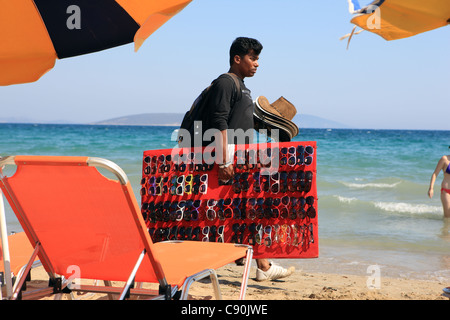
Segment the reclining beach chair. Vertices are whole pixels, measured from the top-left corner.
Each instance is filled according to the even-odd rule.
[[[34,250],[24,232],[20,232],[8,236],[5,242],[4,238],[5,246],[2,242],[0,245],[0,271],[2,278],[2,286],[5,285],[6,289],[6,297],[10,298],[13,292],[19,283],[16,279],[23,277],[26,280],[27,276],[24,272],[31,256]],[[40,265],[40,261],[36,258],[32,263],[32,267],[36,267]],[[2,247],[7,247],[9,250],[4,251]],[[0,299],[2,299],[2,294],[0,290]]]
[[[219,243],[184,241],[153,243],[149,234],[130,184],[124,172],[115,164],[105,159],[84,157],[42,156],[11,156],[0,158],[0,168],[7,165],[17,165],[16,172],[9,178],[0,172],[0,187],[16,215],[34,250],[29,261],[37,255],[50,278],[51,289],[53,293],[59,293],[68,288],[73,291],[115,293],[122,299],[134,294],[141,296],[149,295],[153,298],[166,299],[176,298],[187,299],[190,286],[194,281],[210,276],[216,298],[221,299],[221,294],[215,270],[240,258],[246,258],[239,298],[244,300],[253,251],[251,247],[226,243]],[[72,281],[77,278],[109,281],[118,281],[124,283],[123,287],[101,286],[83,286],[78,282],[73,285]],[[139,282],[159,284],[158,290],[132,288],[135,281]],[[104,177],[97,168],[104,168],[113,173],[118,180]],[[16,299],[20,292],[20,286],[13,292],[12,299]],[[28,264],[24,274],[28,273],[32,265]],[[29,298],[23,291],[22,298]],[[35,298],[34,292],[30,297]]]

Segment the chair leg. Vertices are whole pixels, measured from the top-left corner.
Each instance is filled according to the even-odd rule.
[[[14,291],[12,281],[11,274],[10,257],[8,240],[7,231],[6,220],[6,216],[3,198],[3,194],[0,189],[0,244],[3,249],[3,253],[4,269],[4,279],[6,286],[6,298],[9,299],[12,297]],[[2,297],[2,293],[0,291],[0,298]]]
[[[245,298],[249,276],[251,265],[253,254],[253,249],[250,247],[248,247],[246,259],[246,262],[244,268],[243,276],[242,280],[240,293],[239,300],[244,300]]]
[[[107,295],[109,300],[115,300],[117,295],[111,294],[113,293],[108,293]],[[108,287],[112,286],[112,285],[111,281],[107,280],[105,280],[103,281],[105,286],[110,286]]]
[[[187,278],[182,288],[182,293],[180,297],[180,300],[187,300],[190,287],[194,282],[202,279],[208,276],[210,276],[213,287],[215,294],[216,299],[222,299],[222,295],[221,294],[219,285],[217,275],[214,269],[207,269]]]
[[[221,291],[219,285],[218,278],[216,273],[213,269],[210,275],[210,276],[210,277],[213,288],[215,295],[216,300],[222,300],[222,296]]]
[[[135,276],[144,258],[146,252],[145,248],[140,254],[138,259],[127,281],[119,298],[119,300],[124,300],[129,290],[131,285],[134,281]]]

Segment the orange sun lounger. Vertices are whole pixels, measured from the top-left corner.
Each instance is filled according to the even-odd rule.
[[[239,298],[244,300],[253,252],[250,246],[221,243],[183,241],[170,241],[153,244],[151,239],[129,181],[122,169],[109,160],[85,157],[41,156],[10,156],[0,158],[0,168],[9,165],[16,165],[16,172],[8,178],[0,170],[0,186],[18,219],[34,250],[32,255],[37,255],[49,276],[54,293],[60,293],[63,289],[112,293],[119,293],[122,300],[132,294],[169,299],[176,297],[187,300],[189,287],[195,281],[210,275],[216,298],[222,298],[215,270],[240,258],[246,258]],[[78,279],[89,279],[126,282],[123,287],[100,286],[80,286]],[[159,290],[133,289],[134,281],[159,284]],[[105,169],[114,174],[115,178],[107,178],[99,170]],[[20,286],[13,292],[12,299],[16,299],[21,289]],[[27,270],[32,267],[28,263]],[[26,291],[22,296],[26,299]]]
[[[7,285],[7,297],[12,294],[13,289],[12,284],[13,286],[12,280],[15,279],[20,278],[23,274],[28,263],[32,255],[34,250],[24,232],[19,232],[8,236],[7,240],[8,242],[9,253],[10,257],[9,256],[6,260],[3,254],[2,244],[0,242],[0,270],[3,274],[3,279],[2,283]],[[35,266],[38,266],[40,263],[37,258],[33,260]],[[11,275],[10,277],[6,272],[7,269]],[[17,284],[19,282],[14,282]],[[5,265],[8,264],[8,267]],[[9,276],[9,279],[6,278]],[[1,293],[0,296],[1,299]]]

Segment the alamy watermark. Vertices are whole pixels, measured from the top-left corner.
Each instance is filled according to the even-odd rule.
[[[379,6],[374,5],[370,5],[365,9],[367,14],[373,14],[366,20],[366,25],[369,30],[377,29],[381,29],[381,10]]]
[[[70,289],[74,290],[76,289],[80,289],[81,270],[79,266],[77,265],[69,265],[66,270],[67,274],[72,274],[67,278],[69,290]]]
[[[179,129],[176,136],[172,134],[171,141],[179,142],[172,148],[171,155],[172,159],[177,159],[179,163],[185,163],[190,162],[196,164],[200,164],[203,162],[207,164],[222,164],[225,158],[232,162],[235,152],[239,154],[240,148],[235,148],[238,150],[228,150],[228,154],[224,156],[223,149],[216,146],[215,139],[222,139],[222,132],[217,129],[210,129],[202,131],[200,121],[195,121],[197,129],[192,137],[188,130],[184,129]],[[243,165],[245,164],[256,165],[260,164],[265,170],[260,173],[263,174],[278,171],[280,160],[279,152],[274,151],[279,149],[279,129],[272,129],[269,134],[268,129],[260,129],[257,133],[256,137],[271,137],[271,141],[262,141],[254,140],[254,129],[250,129],[246,131],[239,129],[227,129],[227,136],[229,145],[244,145],[248,143],[254,143],[257,147],[256,154],[248,156],[244,154],[236,157],[235,165]],[[190,158],[190,153],[196,154],[195,156]]]
[[[67,18],[66,23],[66,25],[69,30],[73,30],[77,29],[77,30],[81,29],[81,10],[79,6],[75,5],[71,5],[67,7],[66,13],[71,15]]]
[[[367,288],[372,290],[375,289],[380,289],[381,287],[381,273],[380,266],[378,265],[370,265],[367,269],[367,274],[369,274],[369,275],[366,282]]]

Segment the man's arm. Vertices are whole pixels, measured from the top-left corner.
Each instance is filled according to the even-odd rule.
[[[218,155],[217,161],[219,165],[218,176],[219,180],[227,181],[233,178],[234,172],[234,168],[232,162],[232,155],[228,155],[228,151],[227,130],[218,131],[215,135],[216,147],[216,151]]]

